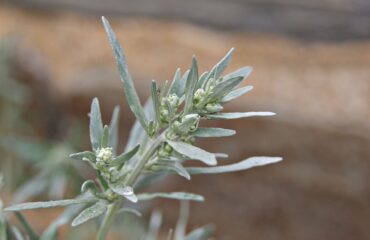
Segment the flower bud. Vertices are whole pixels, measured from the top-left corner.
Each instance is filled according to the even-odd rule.
[[[206,110],[210,113],[215,113],[219,112],[223,110],[223,106],[221,104],[215,103],[208,103],[205,107]]]
[[[185,134],[189,132],[189,131],[193,131],[197,128],[200,118],[201,117],[197,114],[188,114],[181,119],[181,122],[177,123],[175,121],[174,126],[174,128],[175,132],[181,134]]]
[[[111,147],[106,147],[108,148],[102,148],[97,150],[96,153],[96,158],[97,162],[100,162],[107,163],[111,161],[113,156],[113,152]]]

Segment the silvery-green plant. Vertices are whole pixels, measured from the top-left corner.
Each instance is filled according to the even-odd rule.
[[[73,219],[72,226],[77,226],[91,219],[104,215],[97,236],[98,240],[105,239],[106,235],[116,213],[124,211],[131,212],[137,210],[126,207],[138,202],[150,200],[156,198],[167,198],[180,200],[203,201],[204,199],[201,195],[183,192],[157,193],[146,193],[140,192],[141,187],[151,183],[156,176],[171,173],[177,174],[189,180],[196,174],[213,174],[238,171],[281,161],[281,157],[252,157],[235,164],[217,166],[217,158],[226,158],[227,154],[217,153],[211,153],[194,145],[196,138],[221,137],[227,137],[235,134],[234,130],[219,128],[209,128],[199,127],[199,122],[204,120],[223,119],[233,119],[257,116],[271,116],[276,114],[269,112],[243,112],[223,113],[223,104],[233,100],[252,90],[252,86],[240,87],[241,82],[251,73],[251,67],[243,67],[229,74],[222,75],[229,63],[233,52],[233,48],[209,71],[199,75],[197,60],[193,57],[191,67],[183,75],[178,68],[171,84],[166,81],[163,86],[159,87],[155,80],[151,82],[151,98],[142,106],[127,66],[125,54],[107,20],[103,16],[102,20],[113,50],[127,102],[136,119],[135,123],[131,131],[128,142],[123,153],[119,153],[117,148],[118,136],[119,108],[115,108],[109,125],[104,125],[102,121],[99,102],[96,98],[92,101],[90,115],[90,137],[92,150],[76,153],[69,156],[73,159],[86,161],[96,170],[97,176],[96,180],[86,180],[81,187],[82,195],[74,199],[43,202],[23,203],[6,208],[7,211],[18,211],[30,209],[58,207],[80,204],[88,206]],[[183,163],[189,160],[198,160],[211,167],[184,167]],[[175,235],[169,239],[181,239]],[[188,238],[192,239],[204,239],[202,238]]]

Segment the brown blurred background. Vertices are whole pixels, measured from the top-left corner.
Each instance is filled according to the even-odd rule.
[[[254,155],[283,156],[285,162],[240,173],[211,176],[194,177],[190,183],[175,177],[158,188],[164,191],[183,190],[204,193],[207,203],[192,205],[190,228],[212,222],[216,227],[216,239],[254,239],[263,240],[286,239],[370,239],[370,2],[366,0],[308,1],[276,0],[189,0],[185,1],[175,0],[13,0],[0,3],[0,39],[8,39],[12,46],[10,72],[11,78],[31,88],[31,97],[23,121],[30,121],[38,137],[52,141],[64,139],[70,125],[79,122],[86,125],[90,102],[94,96],[98,96],[103,105],[104,119],[108,120],[114,105],[118,103],[123,107],[121,130],[123,147],[134,119],[127,107],[110,48],[100,20],[101,15],[107,16],[126,51],[129,67],[143,101],[148,95],[151,78],[161,82],[172,77],[176,68],[188,69],[193,53],[197,56],[202,71],[210,68],[233,46],[236,50],[228,72],[244,65],[251,65],[255,70],[247,81],[255,87],[253,91],[227,106],[228,111],[265,110],[277,112],[277,117],[236,120],[214,123],[223,127],[237,129],[237,135],[233,138],[212,140],[199,143],[209,150],[228,153],[232,162]],[[166,223],[171,227],[177,216],[177,204],[157,202],[158,206],[170,209],[165,212]],[[84,134],[78,148],[85,146],[89,136]]]

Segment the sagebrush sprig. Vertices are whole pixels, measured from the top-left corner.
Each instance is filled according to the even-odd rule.
[[[115,108],[109,125],[103,125],[99,103],[97,97],[92,101],[90,115],[90,138],[92,150],[71,154],[70,158],[86,161],[96,170],[97,179],[85,181],[81,188],[82,196],[75,199],[45,202],[27,203],[16,205],[5,209],[9,211],[18,211],[27,209],[42,208],[80,204],[90,204],[72,222],[72,226],[76,226],[105,213],[97,238],[104,240],[115,213],[128,201],[135,203],[156,198],[166,198],[182,200],[204,201],[203,197],[197,194],[181,192],[163,193],[139,193],[142,186],[151,181],[153,177],[161,173],[175,173],[189,180],[193,174],[206,174],[221,173],[244,170],[250,168],[280,161],[281,157],[252,157],[238,163],[224,166],[217,166],[217,158],[225,158],[227,154],[217,153],[211,153],[203,149],[194,146],[196,138],[217,137],[231,136],[235,134],[235,130],[219,128],[207,128],[199,127],[199,123],[204,120],[221,119],[232,119],[256,116],[271,116],[276,114],[269,112],[260,112],[226,113],[222,112],[224,104],[233,100],[252,90],[252,86],[238,87],[253,70],[248,66],[226,75],[221,76],[229,63],[234,50],[230,50],[210,71],[199,74],[197,59],[193,57],[190,69],[181,74],[181,70],[177,69],[171,84],[167,82],[161,87],[153,80],[151,84],[151,96],[143,108],[127,66],[125,54],[107,20],[103,16],[102,20],[113,50],[127,102],[136,119],[127,144],[123,153],[119,153],[117,148],[118,136],[119,108]],[[212,167],[184,167],[183,163],[188,160],[197,160]],[[176,235],[175,239],[185,239],[180,237]]]

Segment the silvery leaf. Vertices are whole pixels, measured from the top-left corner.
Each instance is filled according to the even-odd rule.
[[[205,101],[205,102],[209,102],[213,100],[218,100],[222,98],[227,94],[235,87],[241,83],[243,79],[242,77],[236,77],[226,81],[222,81],[222,82],[216,85],[212,91],[212,93],[208,95]]]
[[[89,128],[90,132],[90,139],[92,147],[95,150],[99,148],[100,148],[100,144],[103,132],[103,127],[100,109],[99,102],[97,98],[94,98],[91,105],[90,118],[90,124]]]
[[[171,85],[169,89],[169,94],[177,94],[175,95],[180,96],[181,86],[182,83],[180,82],[181,80],[181,71],[179,67],[176,71],[172,81]]]
[[[230,79],[235,77],[239,77],[239,76],[243,77],[243,79],[247,78],[250,74],[252,72],[253,68],[249,66],[245,66],[247,67],[243,67],[235,71],[228,74],[223,77],[225,80]]]
[[[73,153],[75,154],[70,154],[69,157],[76,160],[82,160],[86,161],[87,160],[93,163],[97,162],[96,161],[96,157],[95,153],[88,151],[83,151],[85,152]]]
[[[190,175],[186,170],[181,164],[181,163],[171,160],[158,160],[158,166],[163,168],[166,169],[173,171],[177,173],[181,176],[187,179],[188,180],[192,179]]]
[[[189,216],[190,208],[190,206],[189,201],[181,201],[180,204],[180,211],[178,220],[176,225],[174,235],[176,240],[177,239],[184,239]]]
[[[208,79],[211,78],[218,79],[225,69],[226,69],[230,62],[234,49],[233,47],[232,49],[230,49],[228,53],[215,65],[209,73],[208,75]]]
[[[202,138],[211,137],[225,137],[235,135],[236,131],[235,130],[219,128],[203,128],[199,127],[197,130],[192,133],[191,132],[192,136],[197,137],[204,137]]]
[[[120,111],[120,107],[118,106],[116,106],[113,111],[113,112],[109,126],[109,143],[108,145],[113,148],[114,155],[115,154],[117,153],[118,140],[119,130],[119,121],[120,115],[119,117]]]
[[[132,202],[136,203],[138,201],[137,197],[134,192],[132,187],[128,186],[125,186],[124,183],[120,182],[115,182],[117,183],[109,183],[109,185],[110,189],[121,196],[125,197],[127,199]]]
[[[71,225],[74,227],[86,222],[87,221],[89,220],[97,217],[104,213],[106,211],[107,207],[106,203],[102,201],[100,201],[82,211],[77,217],[73,220]]]
[[[194,95],[195,90],[198,79],[198,68],[197,61],[195,57],[193,57],[192,61],[192,65],[186,82],[185,95],[185,100],[184,113],[186,114],[190,112],[192,108]]]
[[[138,194],[137,196],[139,201],[142,201],[151,200],[155,198],[164,198],[182,200],[200,201],[204,201],[204,197],[200,195],[191,193],[183,192],[174,192],[170,193],[148,193]]]
[[[75,206],[70,206],[65,209],[62,214],[55,219],[47,228],[42,234],[40,238],[40,240],[57,240],[57,236],[58,228],[63,225],[71,221],[73,217],[74,217],[83,209],[83,205],[73,205]]]
[[[203,73],[202,73],[199,78],[196,89],[203,88],[204,85],[206,81],[208,76],[208,72],[207,71]]]
[[[101,148],[105,148],[108,147],[109,141],[109,128],[106,124],[103,129],[103,132],[101,140]]]
[[[162,222],[162,214],[160,210],[156,210],[154,211],[153,211],[150,217],[149,226],[148,232],[142,240],[156,240],[158,236]]]
[[[223,166],[209,167],[195,167],[187,168],[188,172],[193,175],[194,174],[215,174],[231,172],[246,170],[251,168],[265,165],[275,163],[282,161],[282,157],[252,157],[237,163]]]
[[[15,238],[15,240],[26,240],[26,239],[22,234],[20,230],[16,227],[15,226],[11,226],[11,231],[13,235]],[[7,235],[6,231],[5,231],[1,229],[0,228],[0,239],[5,239],[3,240],[9,239],[5,236]],[[41,239],[40,237],[40,240],[47,240],[45,239]],[[53,239],[46,239],[49,240],[55,240]],[[1,228],[1,225],[0,227]]]
[[[239,97],[252,90],[253,88],[254,87],[249,85],[232,91],[221,99],[221,102],[224,103],[231,101]]]
[[[116,62],[122,82],[123,82],[125,95],[128,103],[131,110],[139,121],[142,127],[147,131],[147,120],[145,116],[144,111],[141,105],[140,100],[135,89],[134,84],[128,71],[128,69],[125,54],[114,33],[108,21],[103,16],[102,18],[103,24],[108,35],[111,46],[113,50]]]
[[[212,114],[206,115],[206,118],[209,119],[234,119],[250,117],[259,116],[272,116],[276,115],[276,113],[270,112],[234,112],[232,113],[222,113]]]
[[[93,203],[97,201],[99,199],[93,198],[86,198],[84,199],[77,199],[59,200],[55,201],[37,202],[23,203],[14,205],[9,207],[4,210],[6,211],[18,211],[43,208],[61,207],[78,204],[84,204]]]
[[[118,166],[123,164],[127,161],[129,160],[136,154],[140,147],[140,145],[137,145],[137,146],[127,152],[124,153],[120,155],[113,160],[111,164],[113,166]]]
[[[192,159],[200,160],[201,161],[209,165],[216,165],[217,161],[215,155],[204,150],[189,144],[182,142],[171,141],[167,140],[168,144],[172,147],[178,152]]]
[[[157,83],[153,80],[152,79],[151,90],[151,95],[153,103],[153,106],[155,114],[156,119],[156,123],[158,126],[161,122],[160,115],[160,104],[159,95],[159,91]]]
[[[139,217],[143,216],[142,215],[138,210],[131,208],[122,208],[118,210],[117,213],[117,214],[126,213],[131,213]]]

